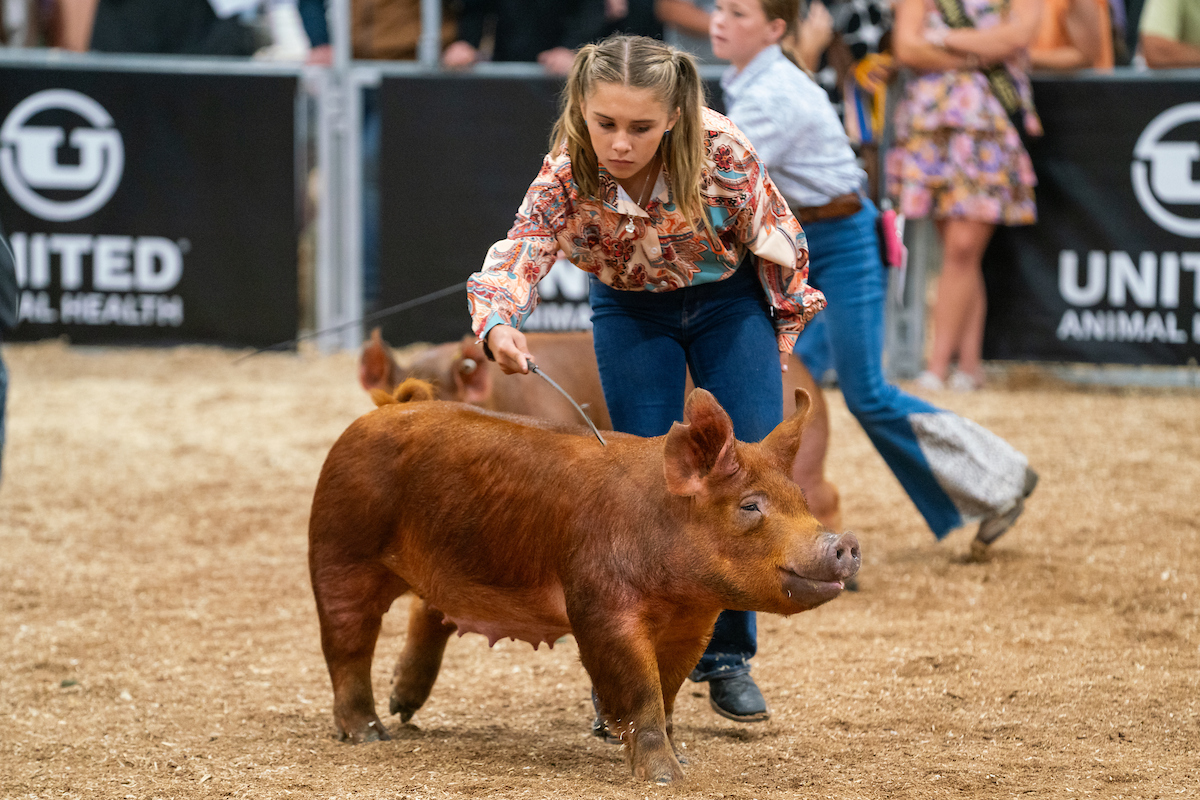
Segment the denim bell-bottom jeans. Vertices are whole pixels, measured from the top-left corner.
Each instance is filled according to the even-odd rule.
[[[590,291],[595,347],[604,394],[614,430],[650,437],[666,434],[674,421],[683,421],[685,374],[690,369],[695,385],[711,392],[731,418],[737,440],[759,442],[782,421],[782,381],[776,338],[766,299],[751,262],[746,259],[734,274],[723,281],[664,292],[614,290],[592,277]],[[749,660],[756,653],[756,620],[754,612],[725,611],[719,616],[708,648],[691,677],[698,682],[744,674],[750,670]]]
[[[848,217],[809,223],[804,226],[810,251],[809,283],[823,292],[829,304],[801,334],[795,351],[814,375],[820,377],[829,366],[835,367],[845,402],[938,539],[965,523],[1001,511],[1023,494],[1027,459],[1004,441],[972,421],[942,410],[887,383],[883,369],[884,310],[886,275],[880,259],[875,224],[878,211],[868,199],[862,211]]]

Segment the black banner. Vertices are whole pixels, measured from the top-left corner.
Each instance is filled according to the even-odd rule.
[[[9,340],[32,340],[66,334],[72,342],[86,344],[164,344],[186,342],[256,347],[294,337],[298,326],[297,225],[295,194],[295,75],[219,75],[34,69],[2,66],[0,76],[0,216],[17,258],[21,321]]]
[[[509,77],[449,76],[384,78],[378,91],[381,120],[380,189],[380,308],[401,303],[463,281],[480,268],[490,245],[504,238],[548,148],[548,137],[557,115],[562,79],[546,77]],[[539,286],[541,301],[526,325],[526,330],[574,330],[590,328],[586,275],[561,262]],[[383,321],[384,338],[392,344],[453,341],[470,331],[465,291]],[[707,88],[710,103],[720,110],[720,87],[711,83]]]
[[[1105,363],[1183,365],[1200,357],[1200,101],[1200,82],[1137,77],[1034,80],[1034,92],[1047,134],[1030,147],[1037,176],[1038,225],[998,230],[984,260],[989,305],[984,346],[984,358]]]

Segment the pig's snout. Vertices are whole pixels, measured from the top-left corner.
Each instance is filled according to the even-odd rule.
[[[858,572],[861,565],[861,556],[859,543],[856,536],[852,533],[847,532],[841,534],[829,533],[825,534],[823,545],[823,563],[837,580],[844,580],[853,576]]]

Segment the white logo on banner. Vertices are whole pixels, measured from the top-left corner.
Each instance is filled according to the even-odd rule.
[[[14,200],[30,213],[46,220],[60,222],[82,219],[99,210],[113,195],[121,179],[124,163],[123,141],[107,111],[90,97],[71,90],[51,89],[31,95],[16,106],[0,127],[0,180]],[[73,113],[91,125],[75,127],[69,133],[61,127],[26,124],[36,115],[47,110],[64,110]],[[58,158],[64,147],[78,154],[78,163],[62,163]],[[61,194],[85,194],[66,198],[45,196],[45,190]]]
[[[1200,160],[1200,141],[1163,141],[1163,137],[1181,125],[1200,121],[1200,103],[1193,102],[1176,106],[1160,114],[1147,126],[1136,143],[1132,168],[1132,179],[1136,196],[1144,211],[1164,229],[1181,236],[1200,238],[1200,219],[1181,216],[1166,209],[1162,204],[1200,205],[1200,182],[1194,176],[1195,169]]]

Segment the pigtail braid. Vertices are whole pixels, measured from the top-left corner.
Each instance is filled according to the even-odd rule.
[[[553,157],[565,143],[572,166],[572,173],[583,196],[595,196],[599,189],[598,159],[590,143],[582,108],[592,77],[598,44],[587,44],[580,48],[576,55],[562,92],[559,116],[551,132],[549,152]]]
[[[704,208],[700,184],[704,174],[705,150],[702,110],[706,105],[703,84],[694,59],[688,54],[674,49],[672,56],[675,78],[674,102],[679,111],[679,117],[670,134],[663,156],[668,165],[674,192],[676,206],[695,229],[698,220],[712,238],[713,232]]]

